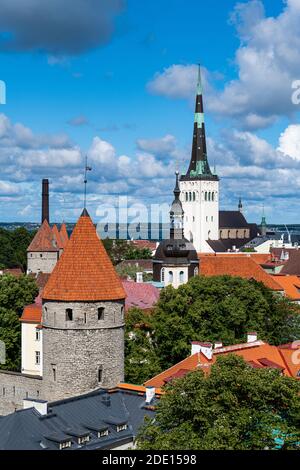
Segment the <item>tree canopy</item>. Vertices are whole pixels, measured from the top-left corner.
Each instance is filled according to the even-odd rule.
[[[29,245],[35,234],[35,232],[31,232],[26,230],[23,226],[12,231],[6,230],[0,227],[0,265],[4,268],[13,268],[18,267],[25,271],[27,262],[27,249]]]
[[[235,355],[229,355],[218,358],[208,377],[200,370],[189,373],[183,378],[175,380],[165,388],[167,393],[158,402],[155,420],[148,420],[140,432],[138,438],[139,449],[152,450],[259,450],[280,448],[291,449],[300,448],[300,383],[295,379],[283,376],[277,370],[265,369],[254,369],[247,365],[242,358]]]
[[[20,370],[21,331],[21,327],[19,319],[25,306],[33,302],[38,293],[38,289],[34,279],[24,275],[18,278],[8,275],[0,276],[0,340],[5,343],[6,353],[6,363],[0,366],[1,369],[16,370]]]
[[[149,354],[149,342],[151,338],[151,356],[156,368],[161,367],[159,372],[177,363],[189,355],[192,341],[207,341],[214,342],[221,341],[225,345],[229,345],[246,342],[247,331],[256,331],[259,338],[274,345],[282,344],[296,340],[300,337],[300,307],[292,303],[285,298],[267,289],[264,285],[253,280],[248,280],[230,276],[212,277],[197,276],[193,278],[186,284],[176,289],[170,286],[162,290],[158,303],[151,316],[139,311],[139,321],[135,323],[129,313],[127,320],[126,360],[127,364],[126,371],[128,377],[133,377],[141,383],[153,376],[143,362]],[[147,323],[147,331],[135,326],[140,323]],[[134,357],[139,357],[139,361],[130,361]],[[129,339],[134,336],[135,341]]]
[[[124,260],[147,259],[151,259],[152,255],[151,251],[147,248],[140,248],[136,247],[130,242],[126,240],[114,240],[107,238],[102,240],[103,244],[113,263],[113,264],[117,265],[119,263]]]

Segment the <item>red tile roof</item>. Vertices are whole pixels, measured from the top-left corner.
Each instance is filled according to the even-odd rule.
[[[23,274],[24,274],[21,268],[6,268],[8,269],[3,269],[3,274],[9,274],[15,277],[19,277]]]
[[[158,289],[152,285],[147,283],[137,283],[132,281],[122,280],[123,287],[127,295],[125,303],[125,309],[127,310],[132,307],[137,307],[143,309],[147,309],[152,308],[159,298],[160,293]]]
[[[35,323],[40,324],[42,319],[42,304],[41,297],[39,296],[35,299],[35,303],[27,306],[24,308],[22,316],[20,317],[20,321],[26,323]]]
[[[264,283],[266,287],[276,291],[283,291],[282,287],[267,273],[249,256],[231,256],[223,255],[207,256],[200,254],[198,254],[200,261],[200,275],[209,276],[214,276],[227,275],[251,279]]]
[[[64,222],[61,226],[60,231],[60,236],[62,241],[63,247],[65,247],[69,239],[68,233],[66,228],[66,224]]]
[[[144,384],[145,386],[162,387],[173,377],[186,375],[182,371],[187,372],[202,369],[205,373],[209,373],[211,367],[216,361],[218,355],[224,355],[233,353],[243,357],[245,361],[255,368],[274,368],[282,370],[284,375],[291,377],[296,377],[297,372],[300,368],[300,365],[294,365],[294,370],[291,366],[291,357],[295,350],[287,348],[272,346],[262,341],[256,341],[256,342],[230,346],[222,348],[214,349],[212,360],[208,360],[201,352],[190,356],[172,367],[149,380]],[[300,343],[299,346],[298,344],[300,358]]]
[[[96,230],[91,219],[86,211],[84,211],[77,223],[72,234],[43,291],[43,298],[49,300],[72,301],[85,301],[118,300],[125,299],[126,295],[120,280],[101,241],[98,237]]]
[[[57,227],[55,223],[54,226],[52,228],[52,232],[57,245],[59,249],[63,249],[64,247],[62,239]]]
[[[284,291],[286,296],[295,301],[300,301],[300,279],[298,276],[290,275],[284,275],[278,274],[280,275],[274,275],[272,276],[275,281],[279,284],[280,284]]]
[[[32,241],[27,250],[29,252],[53,252],[58,251],[58,246],[52,231],[46,219],[45,219]]]

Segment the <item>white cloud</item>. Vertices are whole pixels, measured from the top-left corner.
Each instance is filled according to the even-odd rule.
[[[300,124],[291,125],[286,128],[284,132],[280,135],[279,144],[278,150],[284,154],[299,162],[300,160]]]
[[[137,145],[138,149],[147,152],[151,152],[157,155],[161,155],[166,156],[173,152],[176,148],[176,138],[172,135],[168,134],[163,137],[159,139],[137,139]]]

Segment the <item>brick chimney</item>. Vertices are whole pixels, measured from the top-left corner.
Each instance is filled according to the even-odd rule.
[[[48,223],[50,222],[49,215],[49,180],[47,179],[43,179],[42,182],[42,218],[41,222],[43,223],[45,219],[46,219]]]

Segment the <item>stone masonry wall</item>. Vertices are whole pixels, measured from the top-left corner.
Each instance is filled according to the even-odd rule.
[[[33,273],[37,273],[41,272],[46,273],[51,273],[53,270],[58,260],[59,254],[58,252],[27,252],[27,274]]]
[[[42,381],[41,377],[24,375],[14,372],[0,370],[0,416],[14,412],[15,410],[23,408],[23,399],[26,398],[43,399],[42,388],[43,381]]]
[[[43,307],[43,372],[44,394],[48,400],[56,400],[88,392],[100,387],[112,387],[124,380],[124,302],[120,302],[70,303],[45,301]],[[67,320],[66,310],[71,308],[73,315],[73,321]],[[98,319],[98,308],[104,308],[104,319]],[[99,368],[103,373],[99,383]]]

